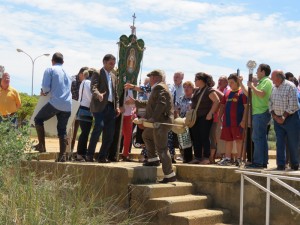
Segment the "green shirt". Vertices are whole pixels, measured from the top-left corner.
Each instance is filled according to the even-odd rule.
[[[252,94],[252,115],[259,114],[261,114],[267,111],[269,107],[269,101],[272,90],[273,84],[272,86],[272,81],[268,78],[270,77],[263,77],[258,83],[257,89],[265,92],[265,93],[264,97],[261,97],[257,96],[253,91]]]

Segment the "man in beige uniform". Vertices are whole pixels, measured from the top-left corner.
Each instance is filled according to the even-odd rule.
[[[148,122],[167,123],[172,123],[174,118],[173,113],[173,102],[171,94],[167,86],[163,81],[165,77],[165,73],[161,70],[154,70],[147,75],[150,79],[151,91],[148,101],[138,100],[134,100],[137,107],[141,107],[146,106],[146,114],[145,118]],[[142,165],[147,166],[159,166],[160,164],[159,158],[161,159],[163,172],[164,174],[164,179],[159,181],[159,183],[165,183],[172,182],[176,181],[176,176],[172,169],[172,163],[170,154],[168,150],[167,144],[168,140],[168,133],[172,127],[164,125],[161,125],[157,128],[145,128],[142,136],[148,151],[148,161]]]

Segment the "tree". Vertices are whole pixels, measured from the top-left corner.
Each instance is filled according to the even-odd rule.
[[[22,103],[21,107],[18,111],[17,113],[18,117],[18,124],[22,124],[27,120],[29,120],[34,111],[36,105],[38,101],[38,96],[29,96],[28,94],[24,93],[20,93],[21,103]]]

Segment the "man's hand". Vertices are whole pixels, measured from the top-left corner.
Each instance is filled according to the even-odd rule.
[[[125,90],[132,89],[136,86],[130,83],[126,83],[124,86],[124,88]]]
[[[101,103],[103,100],[105,93],[106,95],[106,90],[105,92],[99,94],[98,97],[98,99]]]
[[[47,94],[46,92],[45,94],[41,88],[40,96],[46,96]]]
[[[254,83],[249,81],[248,80],[247,86],[252,89],[254,88]]]
[[[279,124],[283,124],[284,122],[286,120],[281,117],[276,115],[275,115],[274,114],[273,119]]]
[[[120,108],[116,108],[116,117],[118,117],[121,113],[121,112]]]
[[[123,113],[125,112],[125,108],[124,107],[120,107],[120,112]]]

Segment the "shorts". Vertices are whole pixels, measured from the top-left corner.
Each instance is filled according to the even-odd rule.
[[[243,138],[243,128],[239,127],[223,127],[221,133],[221,137],[219,137],[223,140],[227,141],[242,140]]]

